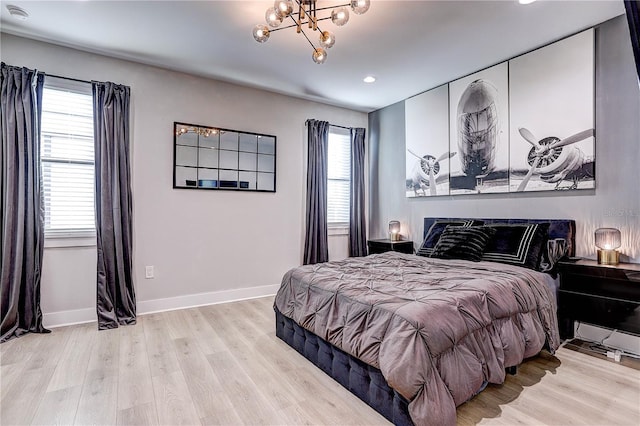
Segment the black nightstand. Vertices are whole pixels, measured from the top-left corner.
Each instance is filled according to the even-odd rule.
[[[389,239],[375,239],[373,240],[368,240],[367,242],[369,254],[377,254],[386,252],[390,251],[394,251],[409,254],[413,254],[413,241],[406,240],[398,241],[392,241]]]
[[[577,261],[562,261],[558,262],[560,277],[560,285],[558,295],[558,312],[559,326],[561,338],[569,339],[574,337],[574,321],[579,321],[640,335],[640,264],[622,263],[616,266],[598,264],[595,260],[582,259]]]

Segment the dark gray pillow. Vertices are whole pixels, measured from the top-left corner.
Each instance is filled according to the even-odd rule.
[[[484,222],[480,220],[466,219],[460,220],[436,220],[429,229],[421,246],[416,254],[422,256],[428,257],[431,255],[434,248],[438,242],[441,235],[448,226],[453,226],[466,227],[478,225],[482,225]]]
[[[447,226],[441,235],[430,256],[434,258],[468,260],[477,262],[481,260],[485,248],[495,233],[495,229],[487,227],[461,227]]]
[[[511,224],[499,223],[485,225],[485,227],[495,229],[496,233],[485,249],[482,260],[515,265],[524,267],[535,270],[540,270],[540,262],[543,252],[546,247],[548,236],[549,223]]]
[[[539,267],[539,271],[549,273],[554,279],[557,275],[557,262],[567,254],[567,248],[566,239],[562,238],[556,238],[547,240],[546,250],[543,249]]]

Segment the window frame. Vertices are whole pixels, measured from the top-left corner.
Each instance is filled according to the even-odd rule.
[[[71,247],[96,246],[95,199],[95,153],[92,161],[82,159],[66,158],[45,158],[42,154],[46,137],[41,125],[40,134],[40,166],[41,180],[43,185],[42,192],[44,197],[44,170],[45,164],[66,164],[84,166],[91,166],[92,170],[94,186],[93,195],[93,217],[94,219],[92,228],[82,228],[59,230],[48,230],[46,227],[49,220],[47,216],[49,213],[46,207],[44,199],[42,208],[45,215],[44,220],[44,247]],[[93,104],[93,96],[91,83],[58,77],[50,76],[45,76],[43,95],[43,104],[47,89],[63,91],[79,94],[91,97],[91,101]],[[94,119],[92,110],[92,125]],[[94,141],[93,134],[90,140]]]
[[[350,129],[338,126],[330,125],[329,129],[328,138],[330,140],[333,134],[346,139],[346,145],[348,149],[348,178],[333,178],[329,177],[329,171],[327,173],[327,210],[329,210],[329,182],[334,181],[347,182],[349,186],[349,199],[350,201],[351,183],[351,134]],[[327,211],[327,226],[329,235],[346,235],[349,233],[350,219],[349,220],[350,212],[348,207],[347,214],[347,221],[335,222],[329,221],[329,216]],[[329,162],[332,158],[329,154],[330,144],[328,140],[327,164],[329,169]]]

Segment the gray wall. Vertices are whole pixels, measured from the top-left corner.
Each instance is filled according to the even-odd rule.
[[[133,269],[139,313],[180,308],[270,294],[274,294],[285,272],[301,263],[304,238],[306,155],[305,119],[315,118],[346,126],[366,127],[367,114],[359,112],[94,54],[2,33],[0,37],[2,60],[12,65],[24,66],[55,75],[88,80],[112,81],[131,86],[131,118],[133,217],[134,239]],[[172,188],[173,150],[173,121],[216,126],[277,136],[277,193],[251,193],[236,191],[197,191]],[[52,247],[49,239],[45,244],[42,279],[42,307],[46,326],[95,320],[96,246]],[[347,236],[336,235],[329,238],[331,258],[347,257]],[[145,279],[145,265],[155,267],[155,279]]]
[[[604,226],[618,227],[623,233],[622,260],[640,263],[640,112],[640,93],[633,57],[626,18],[622,16],[596,26],[596,189],[570,192],[542,192],[538,193],[465,195],[405,199],[405,134],[404,101],[369,114],[370,192],[370,238],[386,237],[388,220],[401,220],[404,238],[412,239],[417,247],[422,237],[422,218],[428,216],[459,217],[567,218],[575,219],[577,224],[577,256],[594,257],[593,232],[596,228]]]

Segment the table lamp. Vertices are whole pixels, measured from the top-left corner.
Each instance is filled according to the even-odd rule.
[[[395,220],[393,220],[389,222],[389,239],[392,241],[399,241],[400,239],[400,222]]]
[[[595,244],[598,248],[597,255],[597,261],[599,264],[612,265],[617,265],[619,262],[619,253],[617,250],[621,245],[621,234],[619,230],[615,228],[598,228],[595,232]]]

